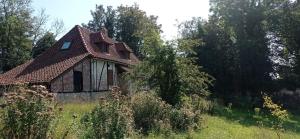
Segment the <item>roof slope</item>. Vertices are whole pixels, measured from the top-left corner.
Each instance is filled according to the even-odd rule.
[[[11,84],[28,82],[33,83],[40,83],[49,82],[61,74],[65,71],[73,67],[77,63],[89,56],[91,57],[103,59],[118,63],[124,65],[133,65],[139,62],[138,58],[132,53],[130,53],[130,59],[122,59],[117,49],[117,45],[119,45],[119,42],[117,42],[108,37],[106,33],[100,32],[93,32],[77,25],[72,29],[52,46],[36,58],[25,63],[3,74],[0,74],[0,84],[4,85]],[[98,41],[103,42],[110,44],[109,49],[109,54],[101,53],[99,49],[94,42]],[[65,41],[71,42],[70,48],[66,50],[61,50],[61,47]]]

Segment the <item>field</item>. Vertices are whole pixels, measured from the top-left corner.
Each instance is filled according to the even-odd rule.
[[[202,130],[196,131],[189,133],[174,133],[167,137],[163,135],[157,136],[151,135],[143,138],[155,139],[156,138],[177,138],[181,139],[187,138],[222,139],[276,139],[278,138],[276,134],[267,124],[263,127],[258,127],[256,122],[257,118],[253,117],[253,115],[255,113],[244,110],[233,109],[230,113],[226,113],[215,115],[208,115],[208,114],[204,116],[205,121]],[[72,104],[62,104],[63,109],[60,120],[57,123],[57,127],[54,132],[55,138],[59,138],[63,137],[70,138],[76,138],[81,135],[83,130],[79,123],[82,116],[85,112],[89,112],[97,103],[74,103]],[[290,120],[285,123],[286,131],[282,135],[282,139],[300,139],[300,117],[291,115]],[[262,119],[267,123],[268,123],[268,119]],[[133,137],[136,138],[141,138],[139,137]]]

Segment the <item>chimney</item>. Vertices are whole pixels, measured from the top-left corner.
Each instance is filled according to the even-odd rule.
[[[102,34],[105,34],[103,35],[108,36],[108,31],[105,27],[101,27],[101,30],[100,30]]]

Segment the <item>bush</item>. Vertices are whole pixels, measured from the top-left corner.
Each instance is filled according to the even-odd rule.
[[[267,109],[268,109],[271,114],[272,118],[273,116],[272,128],[275,129],[277,135],[279,139],[281,138],[281,132],[285,130],[283,126],[283,123],[289,119],[288,111],[282,108],[283,107],[273,102],[273,100],[268,95],[264,94],[263,95],[263,101],[264,99],[263,107]]]
[[[3,128],[1,131],[1,135],[5,138],[26,139],[47,138],[47,134],[49,130],[51,121],[55,118],[54,109],[54,98],[53,94],[49,93],[44,86],[35,86],[29,87],[22,85],[23,86],[18,86],[10,92],[4,94],[4,105],[6,106],[3,110],[2,116]]]
[[[201,125],[201,121],[202,119],[201,114],[208,111],[212,109],[212,105],[210,101],[208,101],[201,97],[197,95],[193,95],[189,97],[187,96],[185,96],[181,98],[181,102],[177,109],[173,109],[171,113],[170,119],[173,130],[182,132],[187,131],[191,129],[199,129]]]
[[[186,107],[190,109],[192,109],[193,112],[199,111],[201,113],[207,112],[212,110],[213,108],[213,103],[210,101],[205,99],[205,98],[195,94],[194,94],[190,96],[183,96],[181,99],[180,107]]]
[[[195,126],[194,123],[195,123],[194,119],[195,117],[195,113],[188,109],[184,109],[184,108],[182,109],[173,109],[170,116],[171,125],[173,130],[182,132],[187,131],[191,128],[194,128],[191,126]]]
[[[118,88],[114,88],[111,97],[107,99],[109,100],[102,99],[100,100],[99,105],[94,108],[91,113],[86,114],[81,120],[81,121],[84,125],[86,127],[87,131],[85,135],[85,138],[99,138],[120,139],[125,138],[130,132],[131,134],[132,124],[132,113],[130,109],[127,104],[126,104],[122,102],[126,102],[126,97],[121,95],[121,90],[120,92]]]
[[[162,130],[166,130],[166,129],[170,128],[169,115],[172,107],[163,101],[152,93],[144,92],[140,93],[138,93],[134,95],[131,99],[133,115],[135,126],[135,128],[144,134],[148,134],[150,132],[162,132]]]

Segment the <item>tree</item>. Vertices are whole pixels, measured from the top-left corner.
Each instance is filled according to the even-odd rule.
[[[138,8],[140,7],[136,4],[132,6],[119,6],[117,10],[118,12],[117,33],[117,40],[123,41],[124,42],[130,46],[135,54],[139,57],[143,57],[141,50],[142,52],[143,43],[145,40],[144,38],[145,30],[152,29],[156,30],[157,32],[161,32],[160,30],[161,26],[157,24],[157,19],[158,17],[151,15],[153,16],[147,16],[145,12],[142,10]]]
[[[87,25],[85,24],[83,24],[83,26],[93,31],[100,31],[101,27],[105,27],[108,31],[108,36],[112,38],[114,38],[116,35],[116,24],[117,20],[116,10],[111,7],[113,6],[107,6],[106,10],[103,6],[104,5],[96,5],[96,7],[95,11],[91,11],[92,18],[93,19],[89,21]]]
[[[228,31],[224,27],[219,25],[217,18],[211,16],[209,21],[202,20],[201,18],[194,18],[179,25],[180,32],[181,38],[188,39],[200,39],[202,43],[194,44],[193,50],[197,53],[193,54],[193,53],[189,56],[196,56],[197,64],[203,67],[203,70],[215,78],[214,84],[213,88],[211,88],[215,96],[221,97],[227,99],[234,94],[232,94],[238,86],[237,81],[238,77],[238,52],[236,47],[231,44],[233,44]]]
[[[299,55],[300,47],[300,40],[298,36],[300,35],[300,26],[299,28],[300,20],[300,15],[299,17],[300,10],[299,1],[281,0],[283,1],[279,1],[273,2],[272,6],[267,7],[269,8],[268,16],[270,16],[269,21],[268,19],[269,30],[272,34],[273,44],[276,44],[277,50],[276,52],[280,58],[277,66],[276,67],[276,71],[279,75],[279,78],[282,82],[283,87],[286,87],[290,89],[296,89],[300,84],[300,53]]]
[[[30,33],[32,26],[31,9],[30,5],[31,1],[29,0],[1,0],[0,3],[0,60],[0,70],[6,71],[22,63],[30,57],[31,44]]]
[[[196,18],[181,24],[181,34],[183,38],[201,39],[204,42],[194,49],[197,53],[198,61],[199,65],[203,66],[204,71],[215,77],[215,85],[213,89],[215,94],[224,98],[229,101],[233,101],[233,97],[240,98],[239,96],[249,96],[252,98],[258,98],[261,91],[270,89],[269,85],[272,80],[270,75],[273,71],[273,64],[270,58],[270,40],[268,36],[267,24],[266,24],[268,17],[265,15],[268,10],[267,6],[269,1],[253,0],[210,0],[211,10],[211,14],[208,21],[206,21]]]
[[[53,45],[54,45],[55,41],[56,42],[54,34],[50,32],[47,32],[43,37],[38,40],[35,47],[33,47],[32,52],[32,58],[35,58],[47,49]]]
[[[32,46],[35,47],[38,39],[40,39],[45,33],[46,32],[45,25],[46,24],[49,17],[46,13],[45,10],[46,9],[42,9],[39,13],[38,15],[33,17],[32,27],[30,33],[31,31],[32,41]]]
[[[108,37],[114,37],[118,41],[122,41],[126,43],[133,51],[137,56],[141,58],[143,57],[142,53],[143,45],[144,47],[145,37],[146,31],[152,30],[156,30],[157,32],[161,32],[161,26],[157,24],[157,17],[152,15],[148,16],[145,14],[147,13],[140,9],[136,4],[132,6],[119,6],[116,10],[109,6],[105,9],[102,4],[101,6],[96,5],[96,10],[91,12],[93,19],[89,21],[87,25],[83,23],[83,26],[94,31],[100,31],[101,27],[105,27],[108,31]]]
[[[50,31],[48,30],[44,35],[49,32],[53,32],[53,35],[56,39],[57,37],[58,36],[64,32],[65,28],[63,20],[59,19],[56,19],[53,23],[52,21],[51,29],[50,30],[52,31]]]
[[[142,62],[134,68],[134,71],[130,74],[133,80],[137,86],[148,86],[152,89],[155,90],[162,99],[172,105],[177,105],[181,100],[183,96],[197,95],[205,97],[209,95],[209,88],[212,84],[213,78],[209,75],[202,71],[200,67],[195,64],[194,57],[188,55],[193,52],[190,47],[194,46],[197,41],[191,40],[177,40],[169,42],[163,43],[156,39],[155,34],[153,36],[147,39],[144,52],[145,52],[145,56]]]
[[[260,92],[261,90],[266,89],[267,84],[271,79],[269,74],[272,72],[272,64],[269,58],[269,41],[267,37],[267,32],[265,28],[264,22],[266,22],[266,18],[264,13],[266,9],[264,5],[266,1],[256,0],[239,0],[231,1],[233,0],[221,1],[217,0],[212,3],[212,5],[217,5],[216,7],[212,6],[212,10],[215,15],[221,18],[224,23],[224,26],[230,29],[230,37],[233,41],[233,45],[235,45],[239,54],[238,57],[238,65],[240,76],[240,80],[241,92],[245,92],[250,91],[254,95]]]

